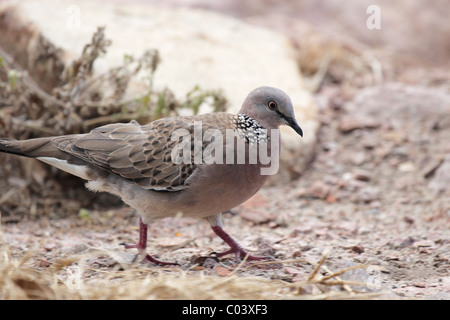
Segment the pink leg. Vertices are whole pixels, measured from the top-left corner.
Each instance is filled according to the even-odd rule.
[[[217,254],[218,258],[228,254],[235,253],[236,257],[237,260],[244,259],[247,255],[247,260],[257,260],[268,259],[268,257],[254,256],[250,255],[246,250],[241,247],[239,243],[238,243],[227,233],[220,226],[216,225],[217,226],[211,226],[212,229],[215,233],[217,235],[225,242],[230,246],[230,250],[220,253]]]
[[[145,252],[146,250],[147,238],[147,234],[148,228],[147,224],[143,223],[142,218],[140,218],[139,223],[139,240],[137,244],[130,245],[124,244],[123,244],[127,250],[128,249],[133,248],[137,248],[139,252],[140,253],[144,253],[146,254],[145,255],[145,260],[154,263],[158,265],[176,265],[176,263],[173,263],[161,261],[154,258],[151,255],[147,254]]]
[[[124,244],[125,248],[128,249],[132,248],[136,248],[140,251],[145,251],[147,242],[147,233],[148,227],[147,225],[143,223],[142,218],[140,218],[139,223],[139,239],[138,244],[134,244],[130,245]]]

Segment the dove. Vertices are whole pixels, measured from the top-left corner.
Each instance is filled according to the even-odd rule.
[[[269,176],[277,172],[281,140],[279,126],[288,125],[302,137],[304,133],[296,120],[291,100],[287,94],[278,88],[264,86],[252,90],[245,99],[238,114],[221,112],[190,116],[179,116],[162,118],[141,126],[138,122],[108,124],[94,129],[87,133],[38,138],[24,140],[0,139],[0,152],[34,158],[85,180],[87,189],[97,192],[107,192],[119,197],[139,214],[139,238],[137,244],[125,244],[125,249],[136,248],[145,260],[160,265],[174,264],[162,261],[147,253],[147,242],[148,224],[157,219],[172,216],[203,218],[208,221],[214,233],[231,248],[215,255],[219,258],[232,253],[238,259],[257,260],[267,258],[252,255],[224,230],[222,222],[222,213],[240,205],[254,195],[264,184]]]

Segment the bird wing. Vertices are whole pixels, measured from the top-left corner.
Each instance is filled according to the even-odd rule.
[[[203,121],[202,132],[209,128],[214,127],[206,116],[179,117],[159,119],[143,126],[135,121],[125,124],[111,124],[94,129],[89,133],[83,135],[54,137],[53,143],[58,149],[105,171],[113,173],[132,181],[143,188],[164,191],[179,191],[185,189],[189,184],[189,178],[197,171],[197,166],[194,162],[193,125],[194,121]],[[172,158],[172,152],[180,140],[172,139],[172,134],[179,129],[185,130],[181,132],[190,134],[191,161],[180,162],[174,162]],[[233,116],[223,113],[221,118],[218,113],[215,117],[226,123],[230,123]]]

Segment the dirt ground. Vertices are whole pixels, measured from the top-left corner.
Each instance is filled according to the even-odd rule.
[[[321,125],[314,158],[304,174],[285,185],[269,184],[245,204],[224,214],[224,228],[250,251],[273,257],[268,263],[238,263],[230,256],[217,260],[211,253],[226,250],[226,246],[213,233],[205,221],[181,218],[167,218],[149,225],[149,252],[162,260],[178,262],[179,266],[159,267],[134,262],[136,250],[126,250],[119,244],[136,242],[138,235],[138,218],[128,207],[103,210],[81,209],[78,215],[63,218],[47,217],[37,220],[2,219],[0,241],[3,260],[0,264],[0,298],[131,298],[264,299],[303,298],[450,299],[450,80],[446,72],[434,73],[422,68],[406,72],[402,81],[390,82],[364,88],[329,82],[323,84],[315,94],[319,108]],[[235,289],[223,292],[212,286],[224,279],[234,279],[226,282]],[[115,291],[99,293],[98,283],[109,280]],[[136,286],[136,280],[152,288],[151,292]],[[325,283],[329,274],[334,282]],[[198,283],[196,291],[189,284]],[[341,270],[342,274],[332,274]]]

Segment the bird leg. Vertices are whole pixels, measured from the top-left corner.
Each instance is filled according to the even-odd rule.
[[[247,260],[259,260],[266,259],[269,257],[255,256],[251,255],[235,240],[226,232],[223,230],[221,220],[221,214],[213,217],[209,217],[208,220],[211,225],[211,227],[215,234],[219,236],[222,240],[230,246],[230,249],[226,251],[221,253],[217,253],[217,257],[221,257],[230,254],[235,253],[236,259],[239,260],[243,259],[247,257]]]
[[[247,256],[247,260],[258,260],[267,259],[267,257],[257,256],[250,255],[246,250],[242,248],[240,244],[237,242],[227,233],[219,226],[213,226],[211,227],[215,234],[217,235],[223,240],[230,246],[230,249],[224,252],[220,253],[217,254],[217,257],[221,257],[226,255],[228,254],[235,253],[236,259],[239,260],[243,259]]]
[[[143,261],[148,261],[154,263],[158,265],[178,265],[175,263],[173,263],[161,261],[154,258],[150,255],[146,253],[148,225],[143,222],[142,218],[140,218],[139,223],[139,240],[137,244],[128,245],[124,243],[121,244],[125,246],[125,249],[135,248],[138,249],[139,254],[145,254],[145,257]]]

